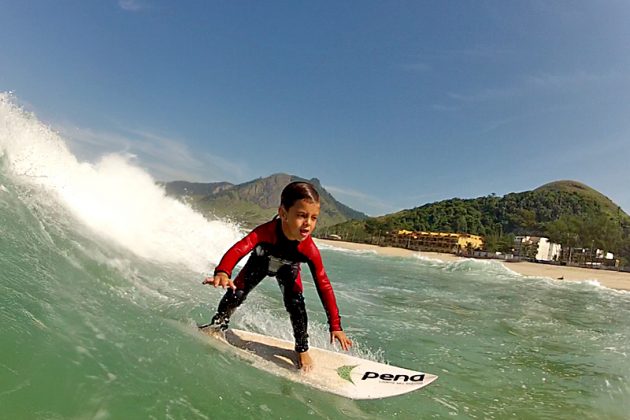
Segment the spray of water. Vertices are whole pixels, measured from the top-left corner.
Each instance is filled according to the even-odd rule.
[[[237,226],[223,221],[209,221],[189,207],[165,195],[164,190],[158,186],[149,174],[133,163],[133,157],[117,154],[104,155],[97,162],[81,162],[73,155],[63,138],[37,119],[34,115],[20,108],[11,94],[0,92],[0,155],[10,176],[39,187],[47,194],[53,194],[83,223],[103,237],[115,242],[141,257],[168,263],[183,264],[194,271],[201,272],[207,270],[210,264],[216,263],[224,251],[241,236]]]

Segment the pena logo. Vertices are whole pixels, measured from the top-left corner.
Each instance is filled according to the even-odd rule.
[[[382,373],[366,371],[361,379],[363,381],[369,380],[376,379],[382,382],[397,384],[404,384],[423,383],[426,374],[419,373],[412,375],[402,374],[398,374]]]
[[[338,374],[341,378],[350,382],[354,384],[354,383],[351,378],[351,371],[359,365],[345,365],[340,367],[336,370]]]
[[[401,374],[383,373],[368,371],[362,373],[354,373],[356,379],[361,376],[360,380],[362,381],[371,382],[371,380],[376,380],[382,383],[389,383],[395,385],[409,385],[422,383],[425,377],[425,373],[407,374]],[[348,381],[355,385],[356,385],[352,378],[353,370],[359,365],[345,365],[336,369],[337,374],[343,379]]]

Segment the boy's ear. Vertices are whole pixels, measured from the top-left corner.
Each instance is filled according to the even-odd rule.
[[[278,214],[281,219],[282,220],[286,220],[287,216],[287,213],[283,206],[280,206],[278,209]]]

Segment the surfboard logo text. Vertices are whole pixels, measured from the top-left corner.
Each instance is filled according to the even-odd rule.
[[[395,374],[384,373],[380,374],[375,372],[366,371],[361,379],[362,380],[374,379],[378,379],[382,381],[391,382],[423,382],[426,374],[420,373],[415,375]]]

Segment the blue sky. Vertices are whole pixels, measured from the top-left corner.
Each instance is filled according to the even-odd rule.
[[[116,0],[106,1],[4,1],[0,1],[0,91],[12,91],[19,102],[61,133],[79,157],[91,161],[111,151],[130,154],[158,180],[227,181],[238,183],[279,172],[317,179],[342,202],[374,216],[454,197],[466,198],[530,190],[553,180],[574,179],[598,189],[630,213],[630,2],[624,1],[191,1]]]

